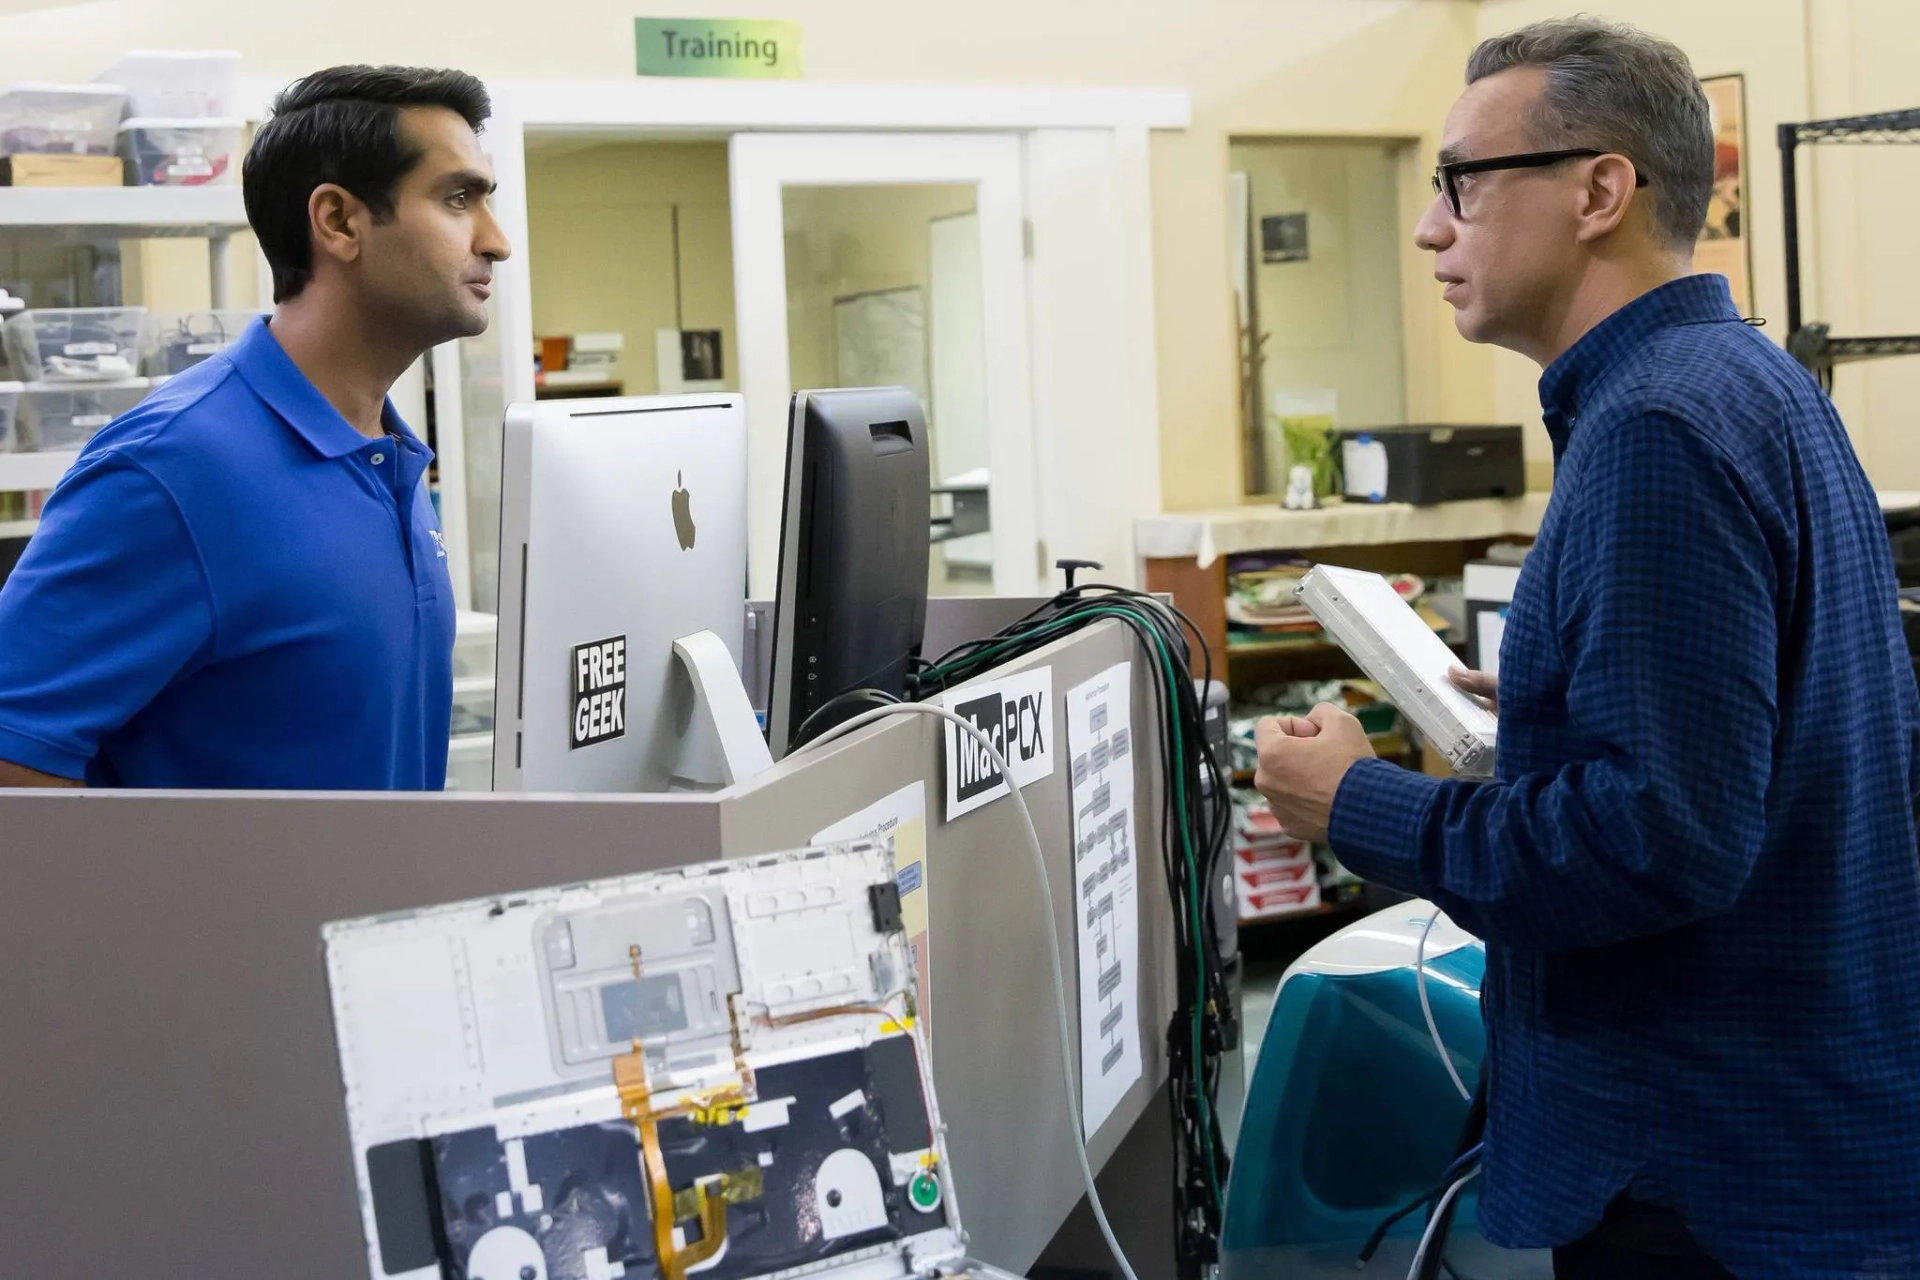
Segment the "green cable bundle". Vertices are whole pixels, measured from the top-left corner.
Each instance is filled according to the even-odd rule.
[[[912,696],[926,698],[1099,622],[1113,620],[1131,629],[1146,654],[1152,676],[1170,783],[1163,791],[1163,854],[1179,954],[1176,1009],[1168,1035],[1170,1086],[1175,1121],[1177,1250],[1182,1277],[1198,1277],[1217,1260],[1228,1162],[1216,1107],[1221,1056],[1232,1037],[1233,1014],[1224,966],[1207,925],[1209,891],[1230,820],[1227,781],[1205,739],[1203,707],[1193,679],[1189,632],[1202,656],[1203,681],[1212,679],[1211,655],[1192,623],[1176,610],[1144,593],[1095,584],[1067,590],[994,636],[965,644],[915,670]],[[1202,782],[1210,804],[1194,792]]]

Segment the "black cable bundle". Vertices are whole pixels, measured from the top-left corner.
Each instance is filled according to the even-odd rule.
[[[1175,920],[1178,1000],[1167,1036],[1176,1161],[1175,1209],[1176,1253],[1182,1280],[1196,1280],[1217,1260],[1228,1162],[1216,1108],[1221,1055],[1231,1036],[1226,1027],[1234,1015],[1225,971],[1208,926],[1209,894],[1230,822],[1228,782],[1206,740],[1204,708],[1192,677],[1191,635],[1201,654],[1204,679],[1212,680],[1211,655],[1194,625],[1175,609],[1141,592],[1093,583],[1069,589],[994,636],[962,645],[934,662],[922,664],[911,677],[914,698],[923,699],[1102,620],[1113,619],[1130,628],[1149,657],[1167,772],[1162,798],[1163,862]]]

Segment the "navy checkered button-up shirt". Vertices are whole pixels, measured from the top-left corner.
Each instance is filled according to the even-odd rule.
[[[1740,1276],[1920,1276],[1920,871],[1914,819],[1920,700],[1899,625],[1889,546],[1875,498],[1838,417],[1808,374],[1737,315],[1723,277],[1699,274],[1655,289],[1602,322],[1548,369],[1539,387],[1558,466],[1554,494],[1513,601],[1500,654],[1500,738],[1496,781],[1438,780],[1369,759],[1350,770],[1333,806],[1331,846],[1357,874],[1432,899],[1489,944],[1484,1000],[1491,1079],[1482,1226],[1496,1243],[1536,1246],[1569,1242],[1589,1230],[1619,1192],[1679,1210],[1704,1246]]]

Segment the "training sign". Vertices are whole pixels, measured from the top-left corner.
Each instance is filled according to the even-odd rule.
[[[635,20],[636,72],[642,76],[794,79],[802,75],[801,24],[792,21],[698,18],[640,18]]]
[[[1051,667],[1042,667],[945,694],[941,704],[980,729],[1010,765],[1013,781],[1023,787],[1053,774],[1056,721]],[[973,736],[946,722],[947,821],[955,819],[1008,793],[1008,784],[991,757]]]
[[[627,637],[618,636],[574,647],[570,651],[571,716],[569,748],[576,749],[623,737],[625,733],[626,661]]]

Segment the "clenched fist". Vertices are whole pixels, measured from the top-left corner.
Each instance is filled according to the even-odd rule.
[[[1333,801],[1345,773],[1355,761],[1376,755],[1364,729],[1352,714],[1329,703],[1321,703],[1305,717],[1269,717],[1257,725],[1258,766],[1254,783],[1288,834],[1307,841],[1326,840]]]

